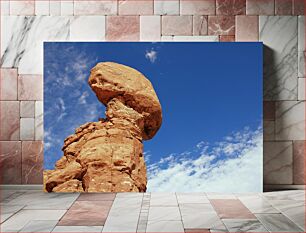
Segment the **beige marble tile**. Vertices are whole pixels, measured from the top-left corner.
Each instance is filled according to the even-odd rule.
[[[292,147],[292,141],[286,142],[265,142],[264,145],[264,184],[293,184],[293,176],[292,172],[293,168]]]
[[[208,33],[208,20],[207,16],[203,16],[195,15],[193,17],[193,35],[197,35],[195,36],[202,35],[207,35]]]
[[[56,220],[32,220],[28,222],[19,232],[28,232],[26,233],[33,232],[51,232],[54,228],[56,225],[58,221]]]
[[[32,118],[34,117],[35,109],[35,101],[20,101],[20,117],[23,118]]]
[[[50,15],[50,1],[48,0],[36,0],[35,3],[35,15],[37,16],[42,15],[46,15],[46,16]]]
[[[275,103],[277,102],[273,101],[264,101],[263,104],[263,116],[264,120],[274,121],[275,119]]]
[[[259,220],[264,226],[267,229],[271,232],[302,232],[302,229],[300,228],[290,220],[283,215],[281,214],[256,214],[256,216]]]
[[[293,6],[292,6],[293,1],[291,0],[275,0],[275,15],[292,15],[292,10]]]
[[[8,69],[2,68],[0,71],[1,72],[0,75],[0,100],[17,100],[17,69]]]
[[[207,42],[218,42],[219,40],[218,36],[173,36],[172,39],[173,41],[177,41],[186,42],[190,41]]]
[[[164,36],[171,35],[175,35],[179,36],[180,35],[185,36],[192,35],[192,16],[162,16],[162,35]]]
[[[19,141],[0,141],[0,151],[1,171],[2,169],[1,176],[1,183],[4,184],[21,184],[21,142]],[[1,190],[1,194],[2,192],[4,190]]]
[[[22,144],[22,183],[25,184],[42,184],[43,178],[42,179],[43,167],[43,142],[41,141],[23,141]]]
[[[154,14],[157,15],[179,15],[179,4],[180,6],[179,0],[155,0],[154,3]]]
[[[116,15],[117,13],[117,0],[106,0],[102,1],[74,1],[74,15]]]
[[[20,112],[19,101],[1,101],[0,106],[0,113],[1,111],[0,118],[0,129],[1,127],[0,134],[0,140],[6,141],[15,140],[19,140],[20,136],[19,137],[20,129]]]
[[[103,226],[56,226],[53,230],[52,232],[56,233],[63,232],[68,232],[75,233],[79,232],[86,233],[92,232],[94,233],[101,232],[103,228]]]
[[[148,223],[146,232],[169,232],[184,233],[184,230],[183,225],[181,221],[149,221]]]
[[[305,140],[305,102],[301,101],[280,101],[276,103],[276,117],[275,126],[276,140]]]
[[[139,16],[107,16],[106,21],[106,40],[109,41],[138,41],[140,36],[140,23]]]
[[[219,15],[245,15],[246,13],[246,0],[216,0],[216,14]]]
[[[270,232],[257,220],[250,220],[232,219],[224,219],[223,221],[229,232]]]
[[[76,16],[78,17],[73,17],[70,24],[70,41],[104,41],[105,39],[105,16]]]
[[[0,214],[1,219],[1,223],[3,222],[19,211],[25,206],[23,205],[14,205],[2,204],[0,205],[1,211],[1,216]],[[3,190],[0,191],[3,192]]]
[[[140,16],[140,40],[143,41],[160,41],[161,37],[161,17],[159,16]]]
[[[214,15],[216,11],[216,4],[215,0],[203,0],[199,1],[189,0],[181,0],[180,3],[180,14],[183,15]]]
[[[207,197],[204,193],[176,193],[177,199],[179,204],[208,204],[210,203]]]
[[[238,199],[210,199],[210,201],[218,215],[221,219],[256,219],[253,213],[251,213],[249,209]]]
[[[43,98],[43,79],[41,75],[19,75],[18,78],[18,99],[21,100],[42,100]]]
[[[263,121],[263,139],[266,141],[271,141],[275,140],[275,121]]]
[[[7,232],[14,232],[19,231],[28,224],[29,221],[38,220],[58,220],[63,216],[66,211],[67,210],[21,210],[9,219],[2,224],[1,229],[2,231]]]
[[[60,16],[61,14],[61,1],[53,1],[51,0],[50,3],[50,15],[53,16]]]
[[[265,213],[265,214],[272,213],[280,213],[280,211],[276,209],[267,201],[262,197],[257,195],[255,196],[249,195],[245,195],[247,196],[243,196],[239,197],[239,199],[252,213],[256,214]]]
[[[305,97],[305,88],[306,90],[305,78],[298,78],[298,100],[306,100]]]
[[[249,15],[274,15],[274,0],[246,0],[246,14]]]
[[[259,30],[258,32],[259,24],[259,20],[258,16],[236,16],[236,28],[235,26],[236,31],[235,35],[236,37],[236,41],[258,41],[259,37]]]
[[[119,15],[152,15],[153,13],[153,4],[154,6],[153,0],[118,0],[118,11]]]
[[[153,206],[149,208],[149,212],[148,219],[150,221],[177,221],[181,220],[181,218],[180,211],[178,206]]]
[[[305,58],[306,54],[305,49],[305,16],[298,16],[298,77],[303,78],[305,78]]]
[[[304,15],[305,13],[305,2],[302,0],[293,0],[293,15]]]
[[[180,204],[180,209],[182,217],[183,224],[185,229],[216,229],[216,225],[219,230],[222,225],[222,223],[220,219],[211,204],[182,204],[181,206]]]
[[[301,185],[305,184],[305,141],[294,141],[293,144],[293,183],[296,184],[301,184]]]
[[[21,118],[20,121],[20,139],[23,140],[34,140],[35,138],[35,133],[34,118]]]
[[[152,193],[151,195],[150,206],[177,206],[178,204],[176,196],[174,193]]]
[[[1,7],[1,14],[2,16],[7,15],[11,14],[10,13],[10,1],[8,0],[4,1],[0,1]]]
[[[34,15],[35,11],[35,1],[33,0],[11,0],[10,3],[10,15]]]
[[[35,140],[42,140],[44,139],[44,135],[43,118],[43,101],[35,101]]]
[[[73,13],[74,1],[72,0],[62,0],[61,3],[61,14],[62,16],[73,15],[74,11]]]

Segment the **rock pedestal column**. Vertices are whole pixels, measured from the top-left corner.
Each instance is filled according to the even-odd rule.
[[[143,152],[143,147],[142,140],[148,140],[152,138],[161,126],[162,118],[161,106],[151,83],[144,75],[132,68],[115,63],[106,62],[104,63],[98,63],[91,71],[88,83],[96,94],[98,98],[106,107],[106,119],[101,119],[97,122],[90,122],[83,125],[76,129],[75,134],[71,135],[65,139],[63,148],[64,156],[56,162],[55,170],[45,170],[44,177],[45,190],[49,192],[145,192],[147,183],[146,168]]]

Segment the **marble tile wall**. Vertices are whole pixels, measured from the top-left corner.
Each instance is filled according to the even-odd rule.
[[[65,0],[2,0],[1,5],[1,31],[0,108],[0,148],[1,162],[4,166],[6,175],[2,175],[1,183],[14,184],[41,183],[43,132],[43,82],[42,51],[43,41],[198,41],[243,42],[262,41],[264,45],[264,139],[264,184],[304,184],[305,105],[305,1],[301,0],[140,0],[105,0],[101,1]],[[181,227],[174,219],[163,224],[179,231]],[[149,220],[149,226],[154,230],[157,222]],[[156,199],[153,195],[150,200],[154,204]],[[235,224],[229,226],[235,228]]]

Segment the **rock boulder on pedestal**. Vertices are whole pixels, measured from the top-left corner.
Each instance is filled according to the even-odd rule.
[[[45,190],[49,192],[145,192],[147,183],[146,168],[143,152],[143,147],[142,140],[147,140],[152,138],[161,126],[162,118],[162,113],[160,104],[157,96],[149,80],[141,73],[130,67],[110,62],[99,63],[92,69],[88,82],[100,101],[106,106],[106,119],[101,119],[97,122],[90,122],[83,125],[76,129],[75,134],[71,135],[65,139],[63,148],[64,156],[55,164],[55,170],[47,170],[44,174],[44,178]]]

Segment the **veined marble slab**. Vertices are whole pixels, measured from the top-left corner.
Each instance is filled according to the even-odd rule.
[[[305,48],[305,16],[298,16],[298,76],[302,78],[305,78],[305,55],[306,57]],[[305,86],[304,87],[305,89]]]
[[[43,140],[44,131],[43,126],[43,101],[36,101],[35,104],[35,140]]]
[[[95,232],[93,233],[101,232],[103,228],[103,226],[56,226],[53,230],[52,232],[56,233],[63,232],[73,232],[71,233],[84,232],[84,233]]]
[[[301,228],[304,230],[305,230],[305,203],[304,201],[288,200],[270,200],[270,203],[277,209],[278,209],[287,217]]]
[[[151,195],[150,206],[177,206],[178,204],[176,196],[174,193],[152,193]]]
[[[69,208],[77,198],[80,195],[77,193],[45,193],[41,191],[29,191],[15,198],[8,202],[7,203],[7,204],[14,205],[26,205],[25,209],[33,210],[34,209],[56,209],[60,210],[60,209],[64,210]]]
[[[1,210],[1,223],[5,221],[17,212],[21,210],[24,206],[25,205],[11,205],[3,204],[0,206]],[[2,193],[2,190],[1,191]]]
[[[270,232],[257,220],[250,220],[232,219],[223,219],[223,221],[229,232]]]
[[[217,225],[222,225],[221,221],[211,204],[183,204],[181,205],[180,206],[180,210],[182,217],[183,224],[185,229],[213,229]],[[221,227],[217,227],[218,229]]]
[[[294,223],[283,215],[281,214],[256,214],[256,216],[258,219],[264,226],[267,229],[271,232],[303,232],[301,228],[300,228]]]
[[[209,200],[208,199],[204,193],[199,193],[201,194],[195,193],[176,193],[177,199],[179,204],[194,203],[192,204],[199,203],[197,204],[201,203],[210,204]]]
[[[67,210],[21,210],[6,221],[1,225],[1,230],[4,232],[14,232],[19,231],[28,224],[29,221],[36,220],[58,220],[63,216],[66,211]]]
[[[118,198],[116,197],[114,201],[110,211],[107,219],[104,225],[102,232],[136,232],[140,213],[143,196],[143,194],[134,194],[132,193],[128,195],[123,194]]]
[[[292,184],[293,182],[292,169],[293,165],[292,148],[292,141],[286,142],[265,142],[264,147],[264,182],[267,184]]]
[[[264,100],[297,100],[297,76],[298,68],[297,63],[298,43],[297,16],[259,16],[259,40],[263,42],[265,46],[264,49]]]
[[[184,229],[181,221],[149,221],[146,230],[146,232],[167,232],[184,233]]]
[[[262,193],[261,195],[266,199],[270,201],[273,200],[287,200],[300,201],[305,202],[305,190],[288,190],[290,191],[272,192]]]
[[[56,225],[58,221],[56,220],[32,220],[26,225],[22,228],[20,232],[28,232],[26,233],[33,232],[51,232],[54,228]]]
[[[163,221],[161,220],[170,221],[180,221],[181,219],[180,211],[178,206],[152,206],[154,207],[150,207],[149,211],[148,220],[151,221]]]
[[[1,19],[1,67],[18,67],[19,74],[43,74],[43,41],[67,41],[69,38],[69,30],[70,18],[57,16],[56,17],[50,16],[3,16]]]
[[[280,212],[271,206],[266,200],[259,196],[245,196],[243,197],[239,197],[240,201],[253,213],[255,214],[256,213],[280,213]],[[259,230],[258,232],[260,232]]]
[[[305,102],[301,101],[281,101],[276,103],[276,111],[275,132],[276,140],[305,140]]]

